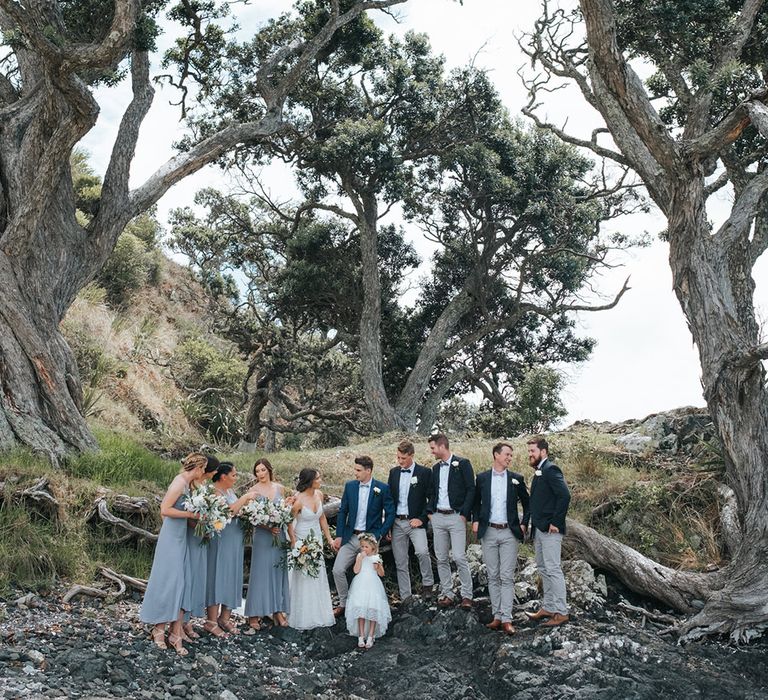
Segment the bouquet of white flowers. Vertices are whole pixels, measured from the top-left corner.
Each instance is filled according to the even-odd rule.
[[[225,498],[218,494],[211,484],[202,484],[194,489],[184,502],[184,509],[194,513],[197,519],[195,527],[195,535],[201,538],[202,542],[207,544],[214,535],[220,535],[226,525],[231,521],[232,515]]]
[[[324,565],[323,543],[317,538],[312,530],[308,535],[302,540],[297,540],[294,546],[287,550],[285,561],[285,566],[290,570],[298,570],[313,578],[319,577],[320,567]]]
[[[284,502],[277,503],[265,498],[257,498],[249,502],[241,508],[239,516],[248,531],[255,526],[262,526],[268,528],[282,528],[288,525],[293,519],[292,507]],[[280,546],[278,536],[273,535],[273,546]]]

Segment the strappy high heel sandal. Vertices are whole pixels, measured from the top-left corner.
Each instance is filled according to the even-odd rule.
[[[199,639],[200,635],[195,631],[191,623],[187,623],[182,626],[183,636],[184,641],[191,641]]]
[[[283,612],[276,612],[273,617],[275,624],[281,627],[287,627],[289,623],[288,622]]]
[[[223,620],[220,616],[217,621],[219,627],[223,629],[227,632],[231,634],[236,635],[240,634],[240,630],[230,620]]]
[[[219,638],[225,638],[229,635],[217,624],[219,623],[212,621],[206,621],[204,624],[204,630],[210,635]]]
[[[167,645],[165,639],[165,628],[153,628],[150,634],[150,638],[156,647],[163,650],[167,649]]]
[[[189,651],[183,647],[183,641],[181,637],[171,633],[168,636],[168,641],[174,649],[179,656],[184,656],[188,655]]]

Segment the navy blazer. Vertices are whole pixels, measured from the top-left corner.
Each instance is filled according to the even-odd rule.
[[[416,484],[411,483],[408,493],[408,516],[410,520],[416,518],[422,521],[422,528],[427,526],[427,512],[431,487],[431,481],[432,473],[430,469],[415,463],[412,466],[412,476],[418,480]],[[394,512],[396,515],[399,505],[399,488],[401,467],[397,466],[390,470],[388,483],[394,504]]]
[[[522,506],[523,511],[522,524],[527,527],[530,519],[529,502],[529,496],[523,475],[513,472],[507,471],[506,521],[510,529],[516,538],[522,542],[524,538],[517,506],[518,500]],[[490,524],[492,469],[477,475],[473,516],[473,520],[478,522],[478,539],[482,539]],[[517,484],[512,482],[517,480]]]
[[[373,478],[370,483],[366,517],[366,531],[374,535],[377,539],[381,539],[391,528],[395,518],[395,509],[388,485]],[[337,517],[336,536],[341,538],[343,545],[353,536],[358,507],[359,481],[351,480],[346,483]]]
[[[536,469],[541,471],[541,476],[534,476],[531,486],[530,499],[531,520],[534,527],[543,532],[547,532],[551,523],[559,529],[561,534],[565,535],[566,527],[566,516],[571,496],[561,470],[557,465],[547,459]]]
[[[472,466],[468,459],[452,455],[449,463],[448,493],[450,508],[470,521],[474,503],[475,485],[475,478]],[[428,512],[434,514],[437,510],[437,504],[440,482],[441,462],[437,462],[432,468],[432,478],[430,500]]]

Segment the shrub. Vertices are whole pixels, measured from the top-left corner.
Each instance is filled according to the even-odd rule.
[[[106,289],[107,301],[113,306],[120,306],[125,304],[132,294],[147,283],[151,267],[151,255],[147,250],[146,244],[139,238],[131,233],[126,232],[120,236],[114,250],[99,274],[98,281]]]

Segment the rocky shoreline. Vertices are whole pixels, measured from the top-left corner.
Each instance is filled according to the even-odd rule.
[[[768,696],[768,640],[739,648],[713,642],[678,647],[673,635],[660,635],[663,626],[628,608],[620,586],[597,576],[585,562],[567,563],[573,613],[571,624],[555,630],[538,629],[518,613],[517,634],[511,638],[488,630],[482,625],[490,619],[487,599],[480,598],[471,613],[457,608],[441,610],[417,596],[394,608],[390,632],[369,651],[360,651],[340,622],[333,628],[305,632],[275,627],[250,636],[239,635],[221,641],[207,636],[189,645],[190,655],[182,658],[151,646],[146,629],[137,622],[139,597],[113,603],[85,598],[64,606],[60,593],[43,598],[30,596],[0,603],[0,698],[79,698],[86,700],[113,698],[164,700],[177,697],[192,700],[243,700],[267,698],[433,698],[443,700],[521,700],[573,698],[721,698],[755,700]],[[517,592],[523,610],[536,593],[531,566],[522,566]]]

